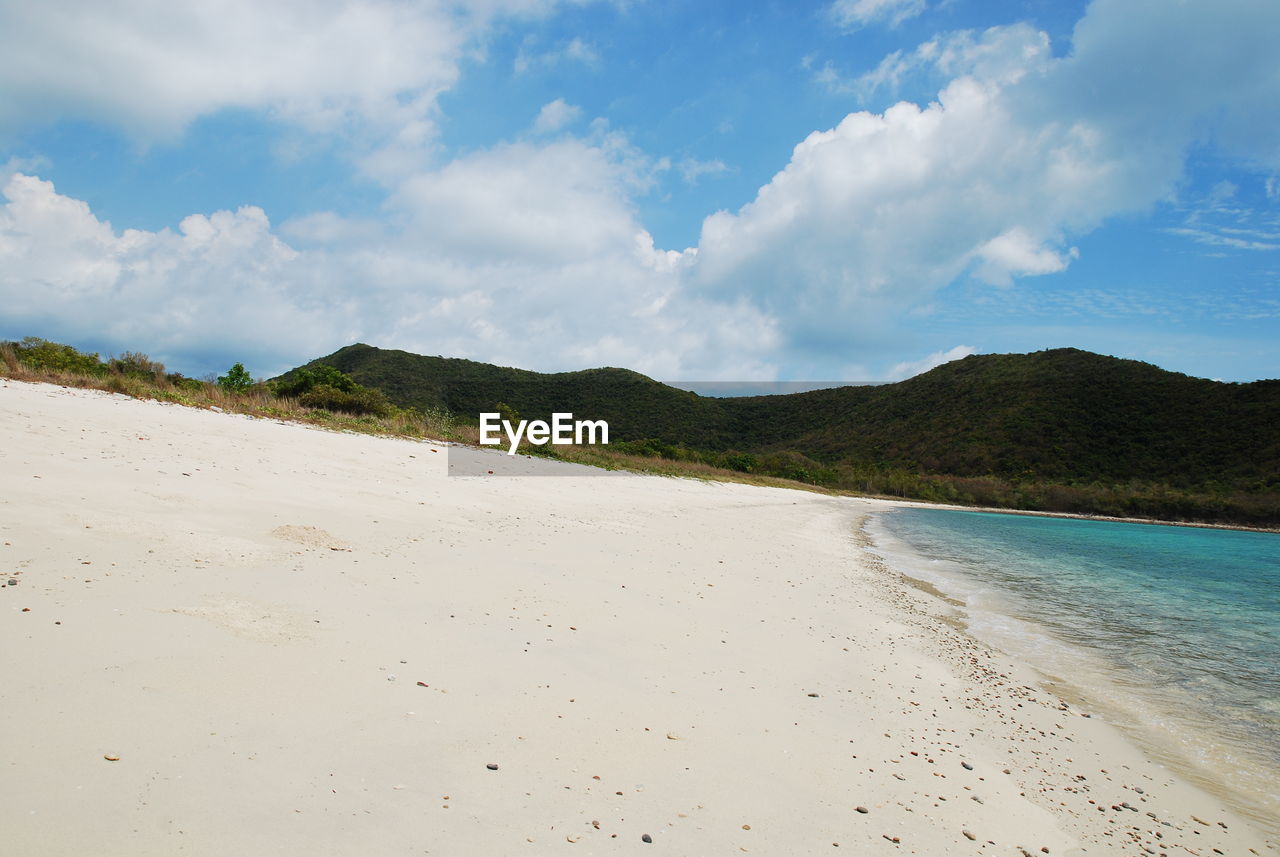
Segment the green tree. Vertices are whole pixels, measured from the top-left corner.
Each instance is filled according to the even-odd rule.
[[[320,364],[310,368],[301,368],[270,384],[273,391],[277,396],[298,398],[318,387],[327,387],[346,393],[356,392],[361,386],[343,372],[327,364]]]
[[[233,365],[226,375],[217,377],[217,385],[224,390],[234,393],[244,393],[253,385],[253,379],[242,363],[238,363]]]

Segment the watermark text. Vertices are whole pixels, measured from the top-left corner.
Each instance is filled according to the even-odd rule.
[[[514,456],[522,439],[534,445],[542,445],[549,442],[555,445],[609,444],[609,426],[606,420],[574,420],[572,413],[553,412],[551,422],[522,420],[514,425],[496,412],[480,413],[480,444],[485,445],[501,445],[503,433],[509,441],[508,455]]]

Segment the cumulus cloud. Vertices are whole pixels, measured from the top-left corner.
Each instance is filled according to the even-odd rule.
[[[261,354],[265,342],[280,350],[315,348],[335,320],[330,306],[294,275],[300,255],[272,234],[265,214],[256,207],[186,217],[176,231],[116,230],[93,215],[86,203],[57,194],[51,183],[17,172],[8,177],[3,190],[6,203],[0,207],[0,298],[6,306],[6,323],[30,332],[53,329],[94,341],[147,341],[158,352],[190,354],[221,347],[226,340]]]
[[[1056,273],[1066,269],[1070,260],[1078,257],[1078,250],[1074,247],[1065,253],[1043,246],[1022,229],[1015,227],[990,240],[977,249],[976,254],[980,261],[976,273],[979,278],[992,285],[1008,286],[1016,276],[1032,276]]]
[[[335,213],[316,213],[281,226],[287,243],[255,206],[186,217],[174,231],[117,230],[94,215],[85,203],[58,193],[51,183],[17,172],[6,178],[0,214],[0,300],[6,307],[2,336],[36,332],[73,341],[113,341],[199,373],[226,367],[207,364],[205,355],[234,353],[258,374],[269,374],[355,341],[551,370],[616,364],[667,377],[692,372],[709,377],[772,373],[767,354],[778,347],[773,322],[745,301],[709,303],[680,292],[678,282],[692,255],[656,249],[624,200],[633,179],[623,153],[573,140],[543,147],[515,143],[455,161],[442,171],[418,176],[392,201],[398,223],[345,220]]]
[[[977,353],[973,347],[965,345],[959,345],[945,351],[936,352],[916,361],[908,361],[899,363],[890,368],[886,374],[885,380],[892,381],[899,381],[921,374],[946,363]]]
[[[582,114],[581,108],[567,103],[560,97],[542,106],[533,124],[532,129],[535,134],[545,134],[558,131],[578,120]]]
[[[918,69],[951,77],[933,102],[923,106],[902,101],[881,113],[853,112],[831,130],[815,132],[795,147],[789,163],[744,207],[711,215],[703,225],[693,286],[708,295],[746,294],[780,319],[780,331],[788,343],[870,336],[900,314],[963,276],[1005,286],[1015,278],[1063,271],[1077,254],[1068,241],[1119,214],[1143,210],[1168,197],[1180,179],[1189,146],[1213,142],[1222,152],[1272,169],[1280,159],[1280,122],[1257,107],[1280,100],[1280,71],[1265,43],[1280,36],[1280,6],[1249,0],[1207,7],[1096,0],[1078,26],[1070,55],[1052,58],[1045,35],[1023,25],[937,37],[910,54],[891,58],[877,76],[884,80]]]
[[[351,116],[380,121],[408,109],[418,111],[457,79],[457,63],[470,23],[441,3],[392,4],[365,0],[319,0],[262,4],[253,0],[228,0],[215,5],[155,0],[70,0],[64,3],[0,5],[0,88],[8,94],[0,105],[0,128],[8,129],[66,117],[92,118],[146,138],[173,137],[196,117],[228,107],[263,109],[313,128],[331,129]]]

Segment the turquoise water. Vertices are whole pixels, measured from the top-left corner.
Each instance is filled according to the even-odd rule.
[[[1066,676],[1128,717],[1146,739],[1199,766],[1245,798],[1255,812],[1273,812],[1280,804],[1280,557],[1280,534],[929,509],[899,509],[879,515],[877,543],[900,550],[896,564],[965,602],[973,631],[1055,676]]]

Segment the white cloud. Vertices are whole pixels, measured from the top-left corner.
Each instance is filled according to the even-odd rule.
[[[513,63],[516,74],[523,74],[534,68],[555,66],[567,61],[581,63],[588,66],[597,66],[601,58],[597,49],[592,45],[579,37],[575,37],[550,50],[538,51],[535,39],[529,38],[522,44]]]
[[[185,217],[177,231],[116,230],[94,216],[85,203],[57,194],[51,183],[18,173],[9,176],[3,188],[7,203],[0,207],[0,298],[6,307],[6,324],[34,333],[51,328],[94,340],[149,342],[156,352],[193,354],[226,345],[243,346],[259,354],[266,350],[314,349],[334,322],[334,313],[321,295],[310,291],[306,278],[294,276],[300,255],[271,234],[266,216],[256,207]]]
[[[830,9],[831,14],[841,25],[853,28],[865,26],[874,23],[884,23],[896,27],[906,20],[919,15],[926,9],[925,0],[835,0]]]
[[[1169,233],[1191,238],[1199,243],[1211,246],[1228,247],[1234,249],[1261,251],[1271,251],[1280,249],[1280,244],[1274,241],[1258,240],[1250,238],[1243,238],[1227,234],[1228,230],[1222,229],[1216,232],[1186,227],[1177,227],[1166,229]],[[1274,239],[1278,236],[1270,236]]]
[[[704,176],[713,176],[725,174],[730,171],[728,166],[722,161],[718,159],[704,161],[688,157],[683,159],[678,163],[677,168],[683,180],[689,184],[696,184]]]
[[[1015,227],[985,243],[975,251],[980,262],[976,273],[982,280],[993,285],[1008,286],[1016,276],[1033,276],[1056,273],[1066,269],[1070,260],[1078,257],[1078,250],[1074,247],[1064,253],[1044,246],[1021,228]]]
[[[0,303],[6,307],[0,337],[37,334],[67,341],[112,341],[197,373],[226,367],[203,363],[209,353],[238,355],[256,374],[271,374],[354,341],[550,370],[616,364],[662,376],[734,377],[745,371],[766,378],[774,371],[766,356],[779,345],[772,320],[744,300],[710,303],[682,293],[678,283],[693,254],[658,250],[626,202],[638,179],[627,148],[607,133],[594,142],[563,140],[543,146],[515,143],[472,154],[437,171],[417,175],[391,202],[388,222],[348,221],[333,213],[316,213],[281,226],[293,243],[284,242],[258,207],[188,216],[176,230],[118,232],[91,212],[85,203],[57,193],[51,183],[16,172],[6,180],[0,214]]]
[[[946,363],[977,353],[973,347],[965,345],[958,345],[946,351],[936,352],[916,361],[909,361],[898,363],[888,370],[885,377],[886,381],[899,381],[921,374]]]
[[[71,0],[55,3],[0,5],[0,88],[8,94],[0,105],[0,129],[11,130],[65,117],[90,118],[118,126],[144,139],[174,137],[194,118],[229,107],[258,108],[315,129],[332,129],[351,117],[394,125],[403,112],[418,114],[457,79],[457,61],[475,21],[437,2],[406,4],[351,0],[263,3],[252,0],[226,0],[215,5],[167,0]]]
[[[555,132],[576,121],[583,115],[580,107],[568,104],[560,97],[542,106],[533,124],[532,129],[535,134],[545,134]]]
[[[1074,257],[1072,240],[1116,214],[1142,210],[1171,195],[1192,145],[1208,145],[1275,175],[1280,169],[1280,121],[1259,106],[1280,102],[1273,44],[1280,40],[1280,8],[1260,0],[1225,0],[1213,6],[1097,0],[1079,23],[1071,52],[1054,59],[1042,34],[1022,25],[938,37],[897,58],[883,75],[936,74],[951,78],[931,103],[855,113],[798,143],[788,163],[745,206],[706,218],[698,247],[676,251],[656,247],[637,215],[637,201],[667,172],[709,175],[716,162],[676,164],[646,155],[600,120],[582,134],[503,143],[430,167],[419,154],[431,144],[433,98],[456,74],[455,58],[474,24],[435,4],[328,3],[267,5],[269,22],[295,30],[284,58],[270,56],[261,21],[246,25],[250,4],[237,0],[207,22],[185,5],[149,24],[122,24],[96,4],[83,5],[84,26],[57,31],[70,64],[22,48],[63,14],[45,3],[15,29],[0,27],[0,91],[16,93],[0,113],[10,126],[36,118],[107,116],[142,135],[172,132],[194,117],[230,104],[264,109],[308,127],[354,126],[372,140],[364,167],[389,189],[379,218],[358,220],[320,211],[273,228],[259,208],[189,216],[174,230],[118,232],[79,201],[24,173],[7,179],[0,214],[0,298],[7,330],[75,339],[90,336],[192,361],[211,350],[240,349],[255,372],[274,371],[356,340],[545,369],[612,363],[668,377],[771,377],[781,362],[813,375],[821,360],[880,367],[904,315],[962,277],[998,284],[1064,270]],[[340,37],[355,56],[397,55],[391,66],[372,68],[329,54]],[[589,62],[590,45],[568,42],[550,53]],[[341,33],[313,8],[346,18]],[[511,3],[485,14],[538,11]],[[1217,228],[1218,237],[1266,241]],[[286,62],[279,78],[259,79]]]
[[[1267,45],[1280,37],[1280,7],[1255,0],[1239,0],[1213,6],[1096,0],[1078,26],[1072,52],[1051,58],[1046,36],[1024,25],[937,37],[910,54],[890,58],[880,76],[886,81],[917,68],[953,76],[931,104],[898,103],[882,113],[853,112],[831,130],[815,132],[795,147],[789,163],[750,202],[734,212],[721,211],[704,220],[693,284],[703,295],[745,294],[776,317],[786,343],[875,341],[892,321],[966,273],[995,284],[1064,270],[1075,256],[1068,238],[1086,233],[1112,216],[1146,209],[1170,196],[1181,177],[1188,147],[1213,140],[1226,157],[1242,157],[1271,170],[1280,164],[1280,120],[1258,105],[1280,102],[1280,69]]]
[[[979,31],[967,30],[939,35],[909,51],[897,50],[884,57],[875,68],[851,79],[841,75],[829,61],[815,75],[815,79],[830,91],[855,95],[865,102],[881,90],[896,94],[905,83],[919,78],[950,80],[960,76],[971,77],[984,82],[1005,85],[1015,83],[1026,75],[1043,71],[1051,54],[1048,35],[1022,23]]]

